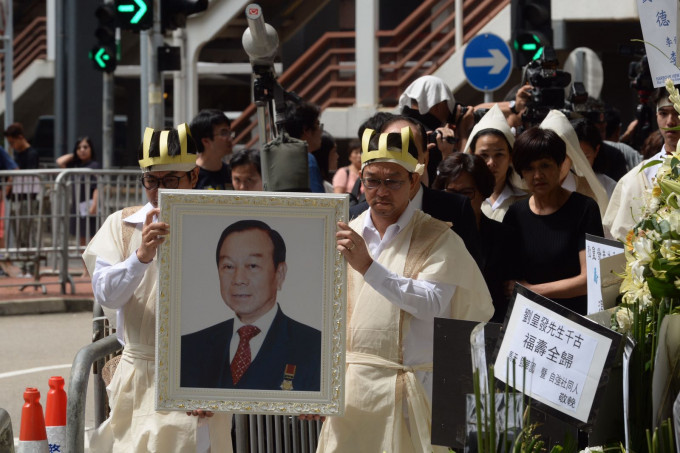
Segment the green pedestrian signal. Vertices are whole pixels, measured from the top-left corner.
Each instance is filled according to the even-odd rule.
[[[112,73],[115,69],[117,64],[115,47],[105,46],[95,46],[89,53],[89,58],[93,61],[95,68],[103,72]]]
[[[153,24],[153,0],[115,0],[114,5],[115,5],[116,17],[118,24],[121,29],[138,30],[146,30],[152,28]]]

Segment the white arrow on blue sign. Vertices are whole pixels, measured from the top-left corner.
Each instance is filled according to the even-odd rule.
[[[463,67],[466,78],[471,85],[478,90],[483,91],[493,91],[501,87],[508,79],[513,66],[512,61],[512,53],[506,42],[497,35],[488,33],[475,36],[468,44],[463,55]]]

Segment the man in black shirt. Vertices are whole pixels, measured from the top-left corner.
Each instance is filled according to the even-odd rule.
[[[14,159],[20,169],[37,169],[39,166],[39,156],[37,150],[31,146],[24,135],[23,126],[19,123],[13,123],[4,131],[4,135],[14,151]]]
[[[40,191],[40,184],[36,177],[23,176],[13,178],[12,182],[10,203],[12,215],[17,221],[12,221],[10,226],[18,248],[28,248],[37,246],[34,224],[34,220],[39,214],[38,210],[39,206],[37,196]],[[14,159],[20,170],[35,169],[39,168],[39,156],[37,150],[31,146],[24,134],[23,126],[19,123],[12,123],[3,133],[14,152]],[[31,256],[32,252],[26,250],[22,271],[25,277],[31,277],[28,267],[28,262],[36,258]]]
[[[229,167],[223,160],[227,155],[231,154],[233,145],[232,141],[233,137],[230,120],[222,111],[215,109],[204,109],[192,120],[189,128],[198,150],[197,164],[199,168],[198,182],[195,188],[200,189],[218,190],[231,189],[231,175]]]

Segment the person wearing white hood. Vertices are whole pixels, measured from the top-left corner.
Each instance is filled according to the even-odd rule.
[[[541,123],[539,128],[554,130],[566,145],[566,158],[561,168],[560,179],[563,188],[573,192],[577,192],[592,198],[598,203],[601,217],[606,213],[609,197],[606,190],[593,171],[591,166],[581,149],[577,134],[566,116],[558,110],[551,110]]]
[[[430,159],[427,170],[428,179],[424,181],[428,186],[436,175],[436,169],[439,162],[447,157],[453,152],[463,148],[474,123],[473,108],[466,108],[457,103],[451,91],[442,79],[428,74],[417,79],[409,85],[399,99],[399,105],[402,115],[418,120],[424,125],[428,133],[428,150],[430,154]]]
[[[524,185],[519,176],[512,167],[512,150],[515,140],[514,136],[501,109],[498,104],[494,104],[491,108],[474,127],[465,146],[464,152],[474,154],[483,158],[487,166],[495,176],[494,192],[482,204],[482,211],[488,218],[501,222],[510,205],[516,201],[527,197],[529,195],[523,189]]]

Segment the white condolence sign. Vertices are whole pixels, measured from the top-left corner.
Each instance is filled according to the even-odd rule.
[[[624,253],[623,243],[587,234],[586,235],[586,254],[587,276],[587,296],[588,300],[587,309],[588,314],[600,312],[610,307],[610,301],[603,302],[603,281],[611,276],[607,274],[603,275],[603,270],[601,266],[601,261],[605,258]]]
[[[495,376],[506,384],[513,385],[513,360],[516,367],[514,387],[536,400],[583,423],[588,423],[593,403],[612,344],[611,339],[594,331],[543,306],[518,293],[503,338],[495,363]],[[506,376],[510,376],[510,382],[506,382]]]
[[[655,87],[663,87],[667,78],[671,78],[674,84],[680,83],[680,69],[676,68],[677,60],[677,30],[678,4],[677,0],[637,0],[638,11],[653,83]]]

